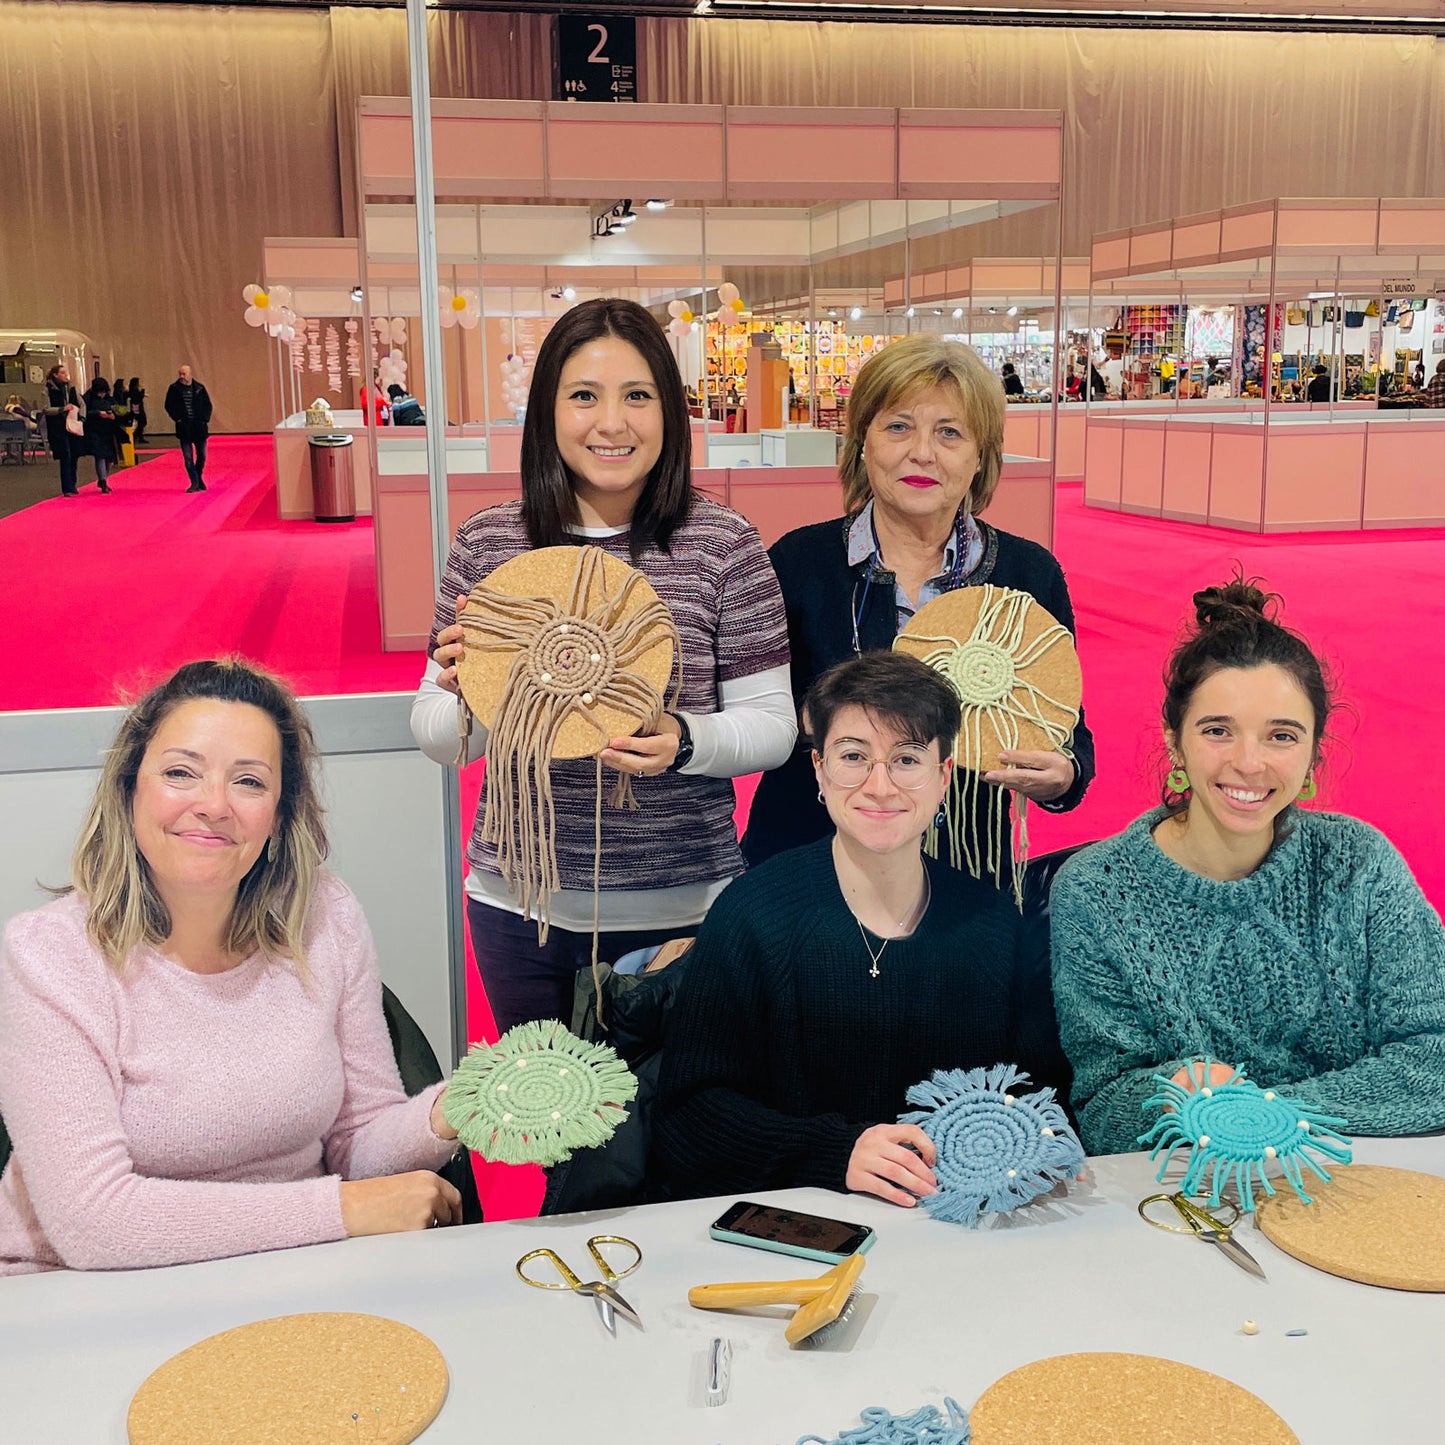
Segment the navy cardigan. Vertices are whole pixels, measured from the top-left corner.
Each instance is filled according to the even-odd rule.
[[[895,581],[891,572],[877,571],[865,593],[864,583],[869,561],[848,567],[847,540],[851,519],[843,518],[803,527],[783,536],[768,553],[780,583],[786,609],[794,700],[799,709],[812,682],[830,667],[853,656],[854,609],[863,604],[857,627],[861,650],[890,649],[898,632]],[[830,818],[820,802],[810,756],[812,742],[800,733],[794,752],[782,767],[763,775],[755,795],[742,847],[749,864],[757,864],[779,852],[815,841],[833,830]],[[1033,542],[978,521],[986,545],[981,563],[964,579],[963,586],[990,584],[1027,592],[1074,634],[1075,618],[1063,572],[1051,552]],[[1095,773],[1094,744],[1082,712],[1071,743],[1077,776],[1068,793],[1042,807],[1059,813],[1077,807]],[[983,808],[988,788],[978,793]]]

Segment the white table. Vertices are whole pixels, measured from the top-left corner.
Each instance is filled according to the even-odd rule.
[[[1287,1420],[1305,1445],[1441,1439],[1440,1377],[1445,1295],[1403,1294],[1335,1279],[1293,1261],[1247,1225],[1240,1236],[1270,1276],[1260,1283],[1199,1242],[1150,1229],[1135,1217],[1135,1203],[1156,1187],[1144,1155],[1101,1158],[1064,1202],[1043,1203],[973,1232],[859,1197],[807,1190],[763,1197],[873,1225],[879,1231],[862,1282],[876,1301],[846,1353],[789,1352],[777,1318],[695,1312],[684,1299],[691,1283],[811,1274],[809,1263],[707,1240],[720,1201],[695,1201],[621,1212],[367,1239],[155,1271],[29,1276],[0,1280],[0,1438],[18,1445],[98,1445],[125,1440],[124,1417],[133,1390],[164,1359],[208,1334],[266,1316],[313,1310],[368,1310],[410,1323],[437,1342],[451,1370],[451,1394],[424,1441],[517,1445],[578,1439],[634,1445],[789,1445],[804,1433],[834,1434],[874,1402],[900,1410],[953,1395],[967,1406],[1002,1373],[1036,1358],[1078,1350],[1121,1350],[1171,1357],[1221,1374],[1258,1394]],[[589,1300],[528,1289],[513,1277],[514,1260],[537,1244],[551,1244],[575,1264],[586,1260],[582,1241],[599,1227],[636,1238],[647,1259],[621,1288],[648,1323],[645,1335],[620,1320],[617,1340],[606,1337]],[[1445,1138],[1357,1142],[1357,1160],[1445,1174]],[[734,1341],[733,1388],[727,1405],[709,1410],[700,1401],[701,1358],[713,1333]],[[1245,1317],[1259,1321],[1257,1337],[1240,1333]]]

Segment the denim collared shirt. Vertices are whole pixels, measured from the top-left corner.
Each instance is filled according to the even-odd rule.
[[[895,583],[899,630],[903,628],[917,610],[945,592],[954,573],[960,545],[964,548],[963,562],[957,573],[965,578],[977,568],[983,557],[984,541],[979,526],[970,513],[964,511],[958,527],[945,545],[940,574],[922,583],[916,602],[910,599],[900,583]],[[880,567],[885,565],[879,550],[873,515],[873,503],[871,498],[851,525],[848,536],[847,559],[850,568],[856,567],[874,557]]]

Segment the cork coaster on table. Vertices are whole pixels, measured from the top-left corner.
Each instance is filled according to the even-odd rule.
[[[1036,1361],[1004,1376],[985,1392],[970,1413],[971,1445],[1116,1445],[1137,1441],[1160,1445],[1300,1445],[1297,1437],[1277,1414],[1254,1395],[1222,1377],[1170,1360],[1125,1353],[1078,1353]]]
[[[644,720],[618,702],[610,684],[616,672],[608,633],[658,599],[647,579],[619,559],[603,552],[599,578],[593,575],[573,615],[567,614],[582,547],[550,547],[527,552],[501,565],[479,583],[463,612],[467,649],[458,662],[458,685],[477,720],[490,729],[516,666],[532,669],[550,692],[575,691],[579,700],[586,692],[588,709],[596,724],[575,710],[561,724],[551,756],[563,759],[590,757],[606,747],[610,738],[634,735]],[[482,589],[520,599],[537,626],[527,628],[530,646],[488,637],[479,624],[478,594]],[[673,670],[674,650],[669,632],[659,625],[654,638],[625,669],[663,695]],[[624,600],[611,613],[612,627],[597,619],[607,600],[620,596],[630,576],[633,580]]]
[[[130,1445],[355,1445],[405,1445],[419,1437],[440,1411],[448,1390],[448,1371],[440,1351],[425,1335],[396,1321],[359,1313],[310,1313],[267,1319],[214,1335],[172,1357],[147,1378],[131,1401],[127,1423]]]
[[[1077,653],[1068,631],[1030,595],[992,586],[958,588],[920,607],[895,640],[894,649],[921,659],[951,680],[965,705],[965,723],[955,754],[959,766],[979,772],[997,769],[1000,750],[1055,751],[1060,734],[1068,736],[1076,723],[1082,695],[1082,676]],[[977,743],[967,715],[970,703],[978,709]]]
[[[1322,1271],[1362,1283],[1394,1289],[1445,1293],[1445,1178],[1388,1167],[1357,1164],[1333,1168],[1330,1182],[1309,1183],[1313,1202],[1307,1206],[1292,1192],[1283,1191],[1257,1204],[1258,1227],[1279,1249]]]

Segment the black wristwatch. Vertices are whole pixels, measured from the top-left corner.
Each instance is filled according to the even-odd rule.
[[[688,722],[684,717],[674,713],[665,714],[673,718],[680,730],[680,734],[676,756],[667,771],[678,771],[692,759],[694,752],[694,746]]]

